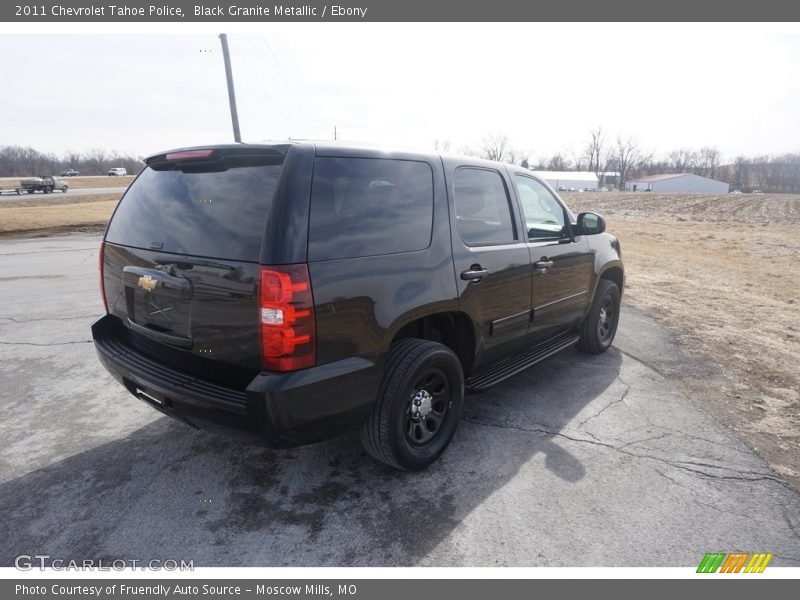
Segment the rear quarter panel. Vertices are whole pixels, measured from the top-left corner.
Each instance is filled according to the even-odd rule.
[[[315,304],[317,329],[317,363],[321,364],[354,356],[372,356],[387,350],[395,334],[406,323],[429,314],[457,309],[458,305],[450,243],[450,226],[444,179],[440,160],[412,155],[382,153],[378,155],[360,155],[366,158],[402,158],[427,162],[433,171],[434,204],[431,242],[429,247],[421,251],[313,262],[309,264]],[[339,155],[328,151],[325,156],[360,156],[350,151]]]

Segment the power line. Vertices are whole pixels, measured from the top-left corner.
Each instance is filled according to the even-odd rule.
[[[275,48],[281,57],[281,64],[285,63],[297,77],[288,78],[289,83],[294,86],[298,93],[303,104],[308,108],[306,101],[308,97],[306,92],[309,88],[308,82],[305,77],[303,69],[299,66],[291,49],[288,45],[284,43],[281,36],[275,35],[272,40],[272,46],[267,39],[260,38],[268,48]]]
[[[245,53],[233,46],[236,57],[244,67],[245,79],[248,84],[254,92],[258,102],[263,103],[271,116],[277,114],[278,118],[283,120],[284,126],[288,126],[291,129],[297,126],[297,122],[293,116],[285,111],[281,103],[277,101],[268,85],[265,85],[262,81],[256,74],[245,54]],[[265,98],[269,100],[269,102],[265,102]]]
[[[291,99],[282,82],[271,73],[279,66],[273,64],[271,70],[269,67],[262,69],[253,69],[253,74],[255,79],[259,86],[263,86],[267,90],[272,101],[276,107],[285,105],[288,110],[282,114],[290,116],[286,120],[291,121],[294,129],[301,129],[303,125],[299,118],[295,116],[297,109],[289,106]],[[253,57],[257,60],[261,60],[260,54],[248,37],[242,36],[252,50]],[[262,72],[266,74],[273,84],[272,87],[268,82],[264,82],[261,76]],[[280,97],[280,103],[271,92],[272,89],[277,89]],[[283,112],[283,108],[279,109]]]
[[[288,86],[286,76],[280,63],[274,55],[270,53],[272,60],[271,62],[265,61],[265,63],[273,68],[266,68],[265,71],[273,82],[281,89],[284,99],[290,103],[294,103],[293,113],[301,115],[304,111],[297,97]],[[259,61],[264,60],[260,52],[255,46],[250,38],[246,37],[245,39],[252,49],[255,56]],[[276,76],[275,71],[281,71],[281,77]],[[303,126],[308,125],[304,123]]]
[[[300,111],[307,119],[310,118],[314,123],[310,124],[316,135],[320,137],[328,137],[320,133],[326,129],[321,123],[316,115],[315,111],[311,110],[306,102],[299,96],[306,96],[299,88],[295,91],[297,85],[294,78],[290,77],[282,64],[288,61],[279,57],[273,49],[269,42],[264,37],[258,37],[257,39],[265,48],[275,68],[280,74],[280,78],[272,75],[274,79]],[[260,59],[264,59],[249,39],[248,39]]]

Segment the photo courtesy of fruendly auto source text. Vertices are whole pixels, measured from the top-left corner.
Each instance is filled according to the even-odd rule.
[[[0,6],[0,538],[0,597],[21,600],[379,600],[502,599],[609,594],[617,598],[793,597],[800,571],[800,5],[783,2],[546,2],[438,0],[222,0],[46,0]]]

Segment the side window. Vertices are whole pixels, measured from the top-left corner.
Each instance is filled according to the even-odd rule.
[[[521,201],[522,205],[528,238],[532,241],[551,238],[559,238],[563,236],[566,222],[564,209],[551,193],[539,182],[531,178],[519,175],[515,175],[514,183]]]
[[[433,211],[433,173],[430,166],[425,162],[387,159],[337,158],[316,158],[314,166],[311,200],[309,235],[309,261],[315,261],[378,255],[421,250],[427,248],[431,242]]]
[[[507,191],[500,174],[495,171],[473,168],[461,167],[455,170],[454,181],[454,199],[458,230],[464,242],[469,245],[501,244],[514,242],[516,238]]]

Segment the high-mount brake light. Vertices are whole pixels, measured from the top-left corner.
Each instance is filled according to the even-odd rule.
[[[286,372],[309,367],[316,365],[316,333],[314,309],[310,278],[307,264],[273,266],[262,268],[260,279],[260,316],[262,363],[266,370]]]
[[[204,149],[200,150],[190,150],[173,152],[166,154],[166,161],[177,161],[210,158],[215,151],[212,149]]]

